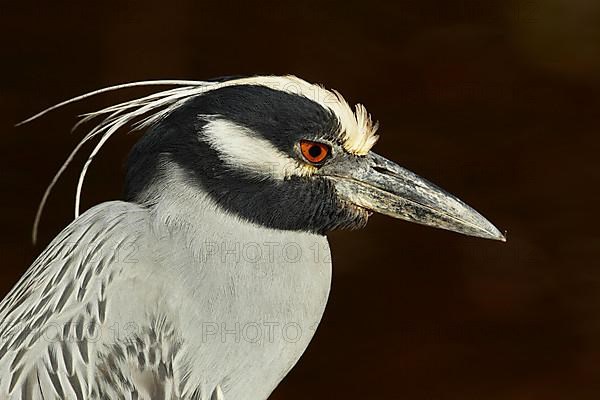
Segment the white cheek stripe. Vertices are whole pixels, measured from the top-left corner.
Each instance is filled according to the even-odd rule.
[[[312,173],[315,168],[307,164],[303,164],[285,154],[270,143],[251,130],[227,120],[212,117],[204,127],[200,139],[205,141],[218,152],[222,161],[229,166],[241,171],[248,172],[258,175],[282,179],[295,175],[303,176]]]

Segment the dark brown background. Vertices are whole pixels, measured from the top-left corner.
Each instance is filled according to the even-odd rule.
[[[136,90],[107,96],[68,108],[17,130],[12,124],[53,103],[99,87],[135,80],[167,78],[201,79],[232,74],[291,73],[342,91],[351,102],[364,102],[381,124],[382,137],[376,150],[460,196],[509,233],[507,245],[474,239],[375,216],[366,230],[331,234],[335,271],[333,292],[325,319],[310,349],[272,399],[407,399],[414,400],[483,399],[597,399],[600,394],[600,270],[598,248],[600,85],[600,2],[593,0],[476,1],[472,0],[406,0],[392,3],[363,1],[246,3],[150,0],[141,3],[64,1],[14,2],[2,0],[0,77],[1,180],[0,213],[1,294],[5,294],[48,241],[70,221],[77,167],[68,172],[51,198],[42,224],[41,245],[31,248],[29,234],[36,205],[48,181],[82,134],[68,134],[76,115],[145,92]],[[119,197],[125,156],[135,137],[121,137],[112,141],[92,167],[84,194],[84,206]]]

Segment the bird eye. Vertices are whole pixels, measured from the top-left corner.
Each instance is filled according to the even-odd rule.
[[[322,162],[326,159],[330,152],[330,149],[328,145],[321,143],[305,140],[301,140],[300,145],[301,153],[307,161],[317,164]]]

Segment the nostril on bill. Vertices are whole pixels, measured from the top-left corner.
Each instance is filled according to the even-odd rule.
[[[372,167],[372,169],[379,173],[386,175],[393,175],[395,174],[391,171],[385,168],[386,167],[374,166],[376,167]]]

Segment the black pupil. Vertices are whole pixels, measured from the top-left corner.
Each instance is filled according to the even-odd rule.
[[[314,145],[309,148],[309,151],[308,151],[311,157],[316,158],[320,156],[322,152],[322,151],[321,147],[317,145]]]

